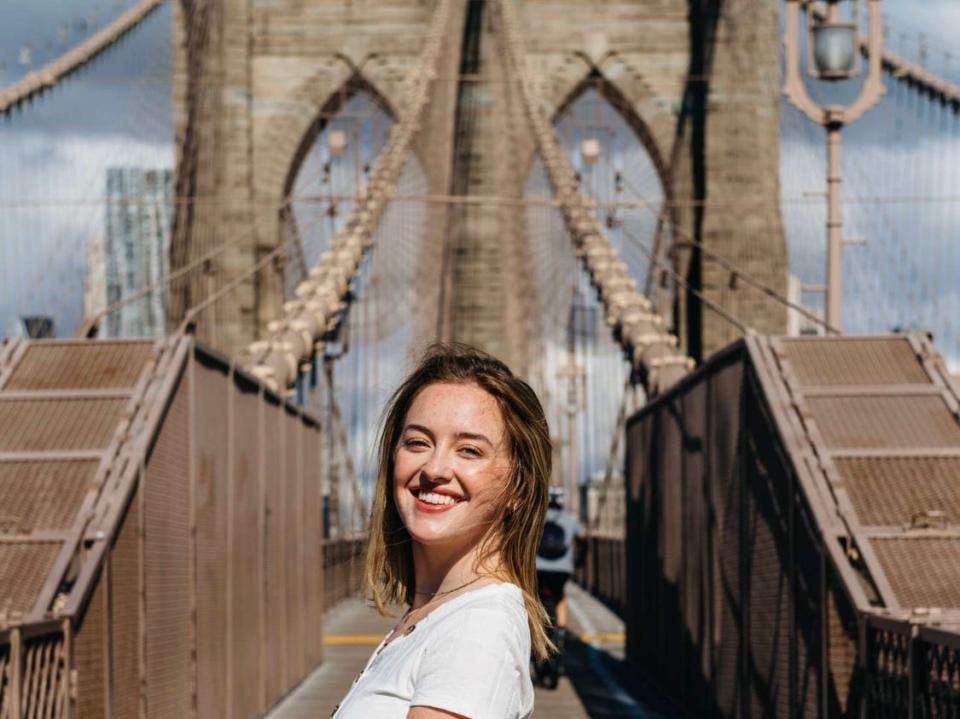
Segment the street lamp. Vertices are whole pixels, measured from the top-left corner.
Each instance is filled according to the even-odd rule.
[[[581,154],[584,161],[587,165],[592,165],[596,163],[600,156],[601,152],[601,147],[599,139],[591,136],[582,140],[581,145]]]
[[[330,155],[334,157],[340,157],[344,152],[348,142],[347,135],[345,131],[341,129],[332,129],[329,133],[328,140]]]
[[[827,132],[827,197],[828,201],[826,283],[826,323],[834,329],[841,330],[842,286],[842,247],[844,243],[842,223],[840,141],[842,128],[856,120],[880,100],[885,91],[881,76],[883,39],[879,0],[868,0],[869,26],[867,45],[869,68],[866,80],[857,99],[848,106],[820,106],[810,96],[800,73],[799,52],[799,16],[801,3],[807,7],[808,47],[811,58],[811,74],[820,80],[833,81],[849,79],[856,74],[856,58],[859,42],[856,23],[841,22],[839,5],[844,0],[827,0],[825,11],[815,9],[813,0],[786,0],[786,26],[784,38],[785,58],[785,76],[783,91],[789,101],[813,121],[825,127]]]

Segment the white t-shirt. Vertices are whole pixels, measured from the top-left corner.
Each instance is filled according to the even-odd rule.
[[[490,585],[462,594],[437,607],[415,625],[414,630],[398,637],[385,646],[382,641],[333,716],[339,719],[405,719],[411,706],[430,706],[475,719],[524,719],[533,715],[534,695],[529,670],[531,644],[527,616],[521,590],[512,583]]]

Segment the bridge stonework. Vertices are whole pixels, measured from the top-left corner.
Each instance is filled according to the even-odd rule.
[[[281,243],[281,212],[300,163],[328,117],[346,101],[357,79],[370,87],[392,115],[403,105],[407,88],[404,79],[418,57],[434,3],[391,0],[307,3],[294,0],[254,4],[244,0],[210,0],[178,8],[174,24],[176,59],[174,80],[180,162],[196,165],[192,194],[198,198],[191,217],[179,224],[174,241],[174,266],[186,264],[226,241],[232,247],[214,260],[223,279],[220,286],[250,270]],[[235,352],[260,335],[267,321],[279,317],[282,294],[282,267],[277,263],[266,266],[230,294],[235,300],[200,319],[198,331],[220,347]],[[449,86],[438,84],[427,120],[434,143],[416,148],[429,177],[432,192],[446,192],[449,170],[436,154],[448,157],[453,110],[448,100]],[[202,296],[204,287],[182,287],[181,308]],[[207,25],[206,37],[190,45],[192,24]],[[199,117],[191,123],[191,105]]]
[[[699,242],[785,295],[786,250],[779,208],[779,42],[775,4],[766,0],[726,0],[714,18],[712,2],[667,0],[517,0],[530,69],[549,108],[559,113],[585,83],[601,77],[630,125],[636,129],[659,170],[675,226],[676,258],[681,274],[707,297],[761,332],[784,332],[786,313],[711,261],[689,250]],[[230,238],[238,238],[229,253],[214,260],[229,278],[248,272],[281,241],[280,206],[311,138],[317,135],[322,113],[334,108],[351,79],[362,78],[394,111],[404,103],[404,75],[414,62],[435,4],[426,0],[357,0],[350,2],[211,0],[178,6],[174,35],[179,51],[175,80],[182,181],[196,198],[191,216],[178,219],[173,265],[182,265]],[[469,339],[524,363],[524,299],[522,233],[490,230],[522,221],[522,213],[501,208],[492,219],[477,218],[459,228],[452,225],[455,213],[437,202],[430,210],[431,235],[419,252],[440,255],[448,234],[455,250],[447,263],[423,262],[426,273],[446,266],[446,278],[424,276],[429,287],[445,281],[449,290],[443,323],[426,311],[420,318],[422,332]],[[457,184],[454,138],[463,24],[468,3],[459,4],[456,23],[415,149],[429,177],[431,194],[448,194]],[[216,310],[217,326],[201,330],[221,348],[234,351],[259,335],[267,320],[279,316],[281,273],[269,266],[239,287],[229,309]],[[499,145],[486,151],[479,164],[507,161],[512,170],[481,172],[465,192],[523,194],[516,157],[531,146],[527,129],[504,127],[504,118],[520,119],[523,112],[512,107],[474,128],[473,142],[492,139]],[[705,355],[739,335],[737,328],[679,294],[680,329],[689,352]],[[463,308],[474,308],[482,297],[495,303],[493,318],[484,315],[485,332],[464,327]],[[190,25],[204,12],[209,27],[203,38],[191,37]],[[481,69],[494,86],[503,85],[498,68]],[[193,182],[184,181],[184,162],[192,163]],[[197,287],[181,289],[184,307]],[[500,261],[475,261],[493,251]],[[493,94],[510,102],[509,92],[499,89]]]
[[[524,0],[519,5],[525,24],[526,47],[543,97],[554,114],[562,110],[587,83],[599,88],[634,128],[658,169],[675,226],[676,262],[682,276],[709,299],[760,332],[780,334],[786,331],[786,309],[740,281],[731,281],[730,273],[707,257],[693,258],[689,248],[693,242],[720,256],[785,297],[787,281],[786,245],[779,204],[779,35],[776,4],[767,0],[728,0],[722,3],[668,0],[605,1]],[[738,337],[740,329],[697,302],[691,303],[681,290],[679,294],[679,332],[688,352],[704,357]]]

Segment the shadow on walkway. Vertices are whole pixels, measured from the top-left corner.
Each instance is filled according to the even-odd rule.
[[[564,658],[566,672],[579,698],[591,719],[662,719],[687,716],[651,683],[644,680],[637,669],[602,648],[583,641],[572,633],[568,638]]]

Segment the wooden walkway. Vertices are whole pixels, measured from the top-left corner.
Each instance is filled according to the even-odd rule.
[[[535,716],[547,719],[609,719],[618,718],[657,719],[662,716],[673,716],[647,687],[640,686],[623,664],[623,623],[618,617],[579,587],[570,586],[570,625],[575,635],[569,641],[565,658],[566,673],[555,690],[536,689]],[[341,699],[375,647],[395,622],[391,619],[379,617],[375,611],[352,599],[332,609],[325,619],[324,663],[267,715],[269,719],[310,719],[328,717]]]

